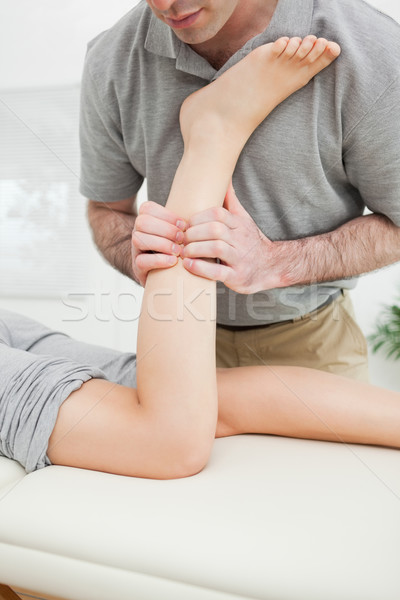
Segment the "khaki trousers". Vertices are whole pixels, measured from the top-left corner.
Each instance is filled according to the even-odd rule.
[[[217,326],[216,354],[218,367],[231,367],[257,365],[291,365],[307,367],[335,373],[365,382],[369,382],[367,346],[365,338],[355,320],[354,309],[348,292],[344,291],[342,295],[326,306],[292,321],[251,328],[243,331],[233,331]]]

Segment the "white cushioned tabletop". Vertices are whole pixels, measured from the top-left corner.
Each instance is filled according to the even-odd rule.
[[[25,470],[20,464],[15,461],[10,460],[4,457],[0,456],[0,497],[2,491],[8,486],[22,479],[26,474]]]
[[[52,466],[25,476],[10,486],[0,502],[0,583],[76,600],[239,600],[243,598],[270,600],[400,600],[400,452],[392,449],[256,435],[245,435],[216,440],[210,462],[202,472],[193,477],[166,481],[125,477],[66,467]],[[13,468],[1,460],[0,472]]]

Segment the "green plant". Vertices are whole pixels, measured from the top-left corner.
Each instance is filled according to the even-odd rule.
[[[368,337],[368,339],[372,344],[372,351],[375,353],[379,351],[384,351],[387,358],[393,358],[396,360],[400,360],[400,298],[397,304],[383,306],[383,311],[377,323],[375,332]]]

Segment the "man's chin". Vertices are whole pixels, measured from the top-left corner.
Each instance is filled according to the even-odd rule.
[[[183,42],[191,46],[199,45],[204,43],[210,40],[215,36],[215,32],[208,32],[203,30],[191,31],[185,31],[173,30],[176,36]],[[194,51],[196,49],[194,46]]]
[[[200,44],[207,41],[213,37],[212,35],[207,35],[206,32],[197,30],[198,31],[180,30],[176,30],[172,28],[173,31],[178,39],[187,44],[192,45]]]

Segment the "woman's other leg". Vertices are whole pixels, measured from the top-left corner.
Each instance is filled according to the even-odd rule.
[[[351,443],[375,445],[400,448],[400,394],[333,374],[301,367],[267,366],[218,369],[219,417],[216,437],[246,433],[261,433],[291,437]]]

